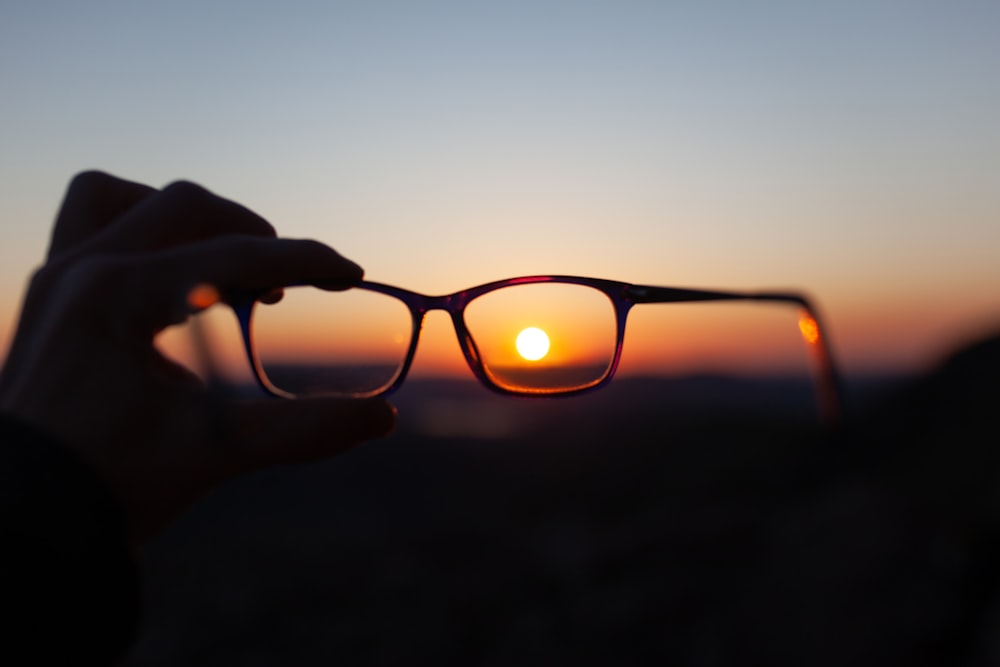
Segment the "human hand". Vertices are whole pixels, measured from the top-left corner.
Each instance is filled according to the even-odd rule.
[[[318,242],[277,238],[271,225],[250,211],[190,183],[179,182],[160,190],[92,171],[77,176],[70,185],[55,224],[47,259],[30,281],[17,331],[0,380],[0,410],[41,427],[77,451],[107,483],[124,507],[134,542],[150,537],[212,487],[240,473],[272,465],[321,459],[393,429],[395,409],[383,399],[335,399],[231,401],[212,395],[192,372],[161,355],[153,338],[164,328],[184,321],[193,311],[187,296],[196,285],[212,285],[222,295],[234,290],[260,290],[290,283],[316,284],[329,288],[346,288],[363,277],[361,268]]]

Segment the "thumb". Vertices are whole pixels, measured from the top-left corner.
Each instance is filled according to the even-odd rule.
[[[224,466],[235,473],[276,465],[320,460],[349,449],[365,441],[387,435],[394,429],[396,421],[396,408],[383,398],[357,399],[316,398],[291,400],[262,400],[230,406],[226,441],[233,443]]]

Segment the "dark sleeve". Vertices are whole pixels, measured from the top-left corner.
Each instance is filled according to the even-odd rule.
[[[125,655],[136,635],[139,605],[137,566],[128,545],[123,511],[101,480],[76,454],[36,428],[0,414],[0,529],[3,535],[0,560],[0,599],[4,656],[25,656],[24,664],[111,664]]]

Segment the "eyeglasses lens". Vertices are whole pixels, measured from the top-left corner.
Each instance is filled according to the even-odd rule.
[[[576,390],[595,385],[607,375],[613,364],[616,345],[616,317],[612,302],[603,292],[587,286],[564,283],[535,283],[509,286],[489,292],[470,301],[466,308],[464,318],[485,372],[493,383],[506,390],[534,394],[549,394]]]
[[[293,396],[364,396],[377,394],[387,389],[402,371],[413,334],[412,316],[406,305],[397,298],[368,290],[325,291],[314,287],[289,287],[277,302],[260,301],[255,305],[251,335],[256,362],[265,379],[277,390]]]

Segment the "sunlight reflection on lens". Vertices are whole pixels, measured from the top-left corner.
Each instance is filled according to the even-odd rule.
[[[810,344],[816,344],[820,336],[818,323],[812,316],[807,313],[803,313],[799,319],[799,329],[805,341]]]
[[[218,289],[212,285],[205,283],[194,286],[188,293],[187,298],[188,306],[193,310],[197,312],[206,309],[219,302],[221,298]]]
[[[519,354],[525,359],[529,361],[536,361],[541,359],[548,353],[550,346],[550,342],[546,333],[542,330],[536,327],[529,327],[524,329],[518,334],[515,344]]]

